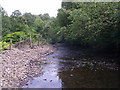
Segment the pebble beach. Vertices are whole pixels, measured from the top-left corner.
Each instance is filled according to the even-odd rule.
[[[54,52],[55,50],[55,48],[53,46],[49,45],[40,45],[42,46],[37,46],[31,49],[32,48],[24,48],[20,49],[14,48],[11,50],[6,50],[1,52],[0,56],[2,60],[2,67],[1,69],[2,77],[0,77],[1,83],[0,81],[0,86],[3,88],[17,88],[21,86],[24,82],[27,82],[28,78],[31,77],[32,77],[41,73],[42,73],[41,68],[36,66],[35,64],[35,66],[31,64],[30,63],[30,62],[37,61],[45,60],[46,58],[44,56],[48,55]]]

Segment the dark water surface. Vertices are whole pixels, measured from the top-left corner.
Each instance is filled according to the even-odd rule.
[[[59,46],[57,52],[56,50],[53,54],[46,56],[48,60],[40,61],[43,63],[42,66],[43,70],[42,68],[43,73],[36,77],[30,78],[28,82],[21,88],[118,88],[119,86],[119,70],[117,65],[115,64],[117,63],[109,62],[105,62],[103,59],[103,61],[100,59],[95,60],[91,57],[87,56],[89,57],[84,56],[84,54],[80,52],[82,51],[72,50],[68,49],[67,47]]]

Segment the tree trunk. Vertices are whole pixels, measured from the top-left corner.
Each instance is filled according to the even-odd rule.
[[[12,39],[10,39],[10,51],[12,48]]]
[[[38,46],[40,46],[40,36],[38,36]]]
[[[32,47],[32,38],[30,34],[30,47]]]

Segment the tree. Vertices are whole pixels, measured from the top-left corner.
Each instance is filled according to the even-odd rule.
[[[23,16],[25,20],[27,25],[32,28],[34,26],[34,22],[36,18],[36,16],[31,14],[32,13],[24,13]]]
[[[64,36],[65,40],[71,42],[71,43],[76,45],[77,44],[88,45],[92,47],[97,49],[101,49],[110,48],[114,50],[117,46],[118,48],[120,44],[119,41],[120,40],[118,35],[119,33],[118,26],[119,18],[118,11],[119,13],[118,4],[119,4],[118,2],[110,3],[97,3],[93,2],[89,3],[85,2],[80,3],[76,2],[68,2],[70,3],[64,2],[62,5],[63,8],[59,10],[58,17],[57,15],[58,22],[61,28],[64,27],[66,27],[66,30],[61,30],[61,32],[65,32],[68,33]]]
[[[11,16],[17,17],[22,15],[20,11],[19,10],[15,10],[14,13],[13,11]]]
[[[0,11],[3,15],[4,16],[8,16],[7,12],[6,12],[2,6],[0,4]]]

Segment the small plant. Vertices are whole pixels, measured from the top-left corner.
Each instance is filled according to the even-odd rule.
[[[0,50],[4,50],[9,48],[10,44],[6,42],[0,42]]]

